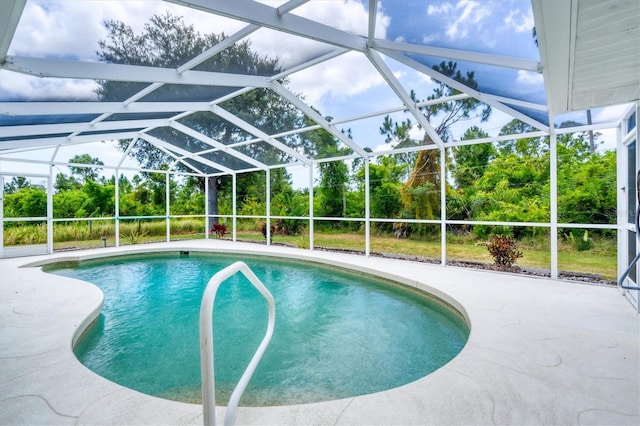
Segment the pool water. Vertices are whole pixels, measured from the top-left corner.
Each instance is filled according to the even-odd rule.
[[[276,303],[276,325],[272,340],[241,401],[244,406],[279,405],[322,401],[367,394],[392,388],[417,380],[442,366],[459,353],[468,338],[469,330],[461,316],[448,306],[418,291],[365,275],[309,263],[264,257],[236,257],[193,253],[187,255],[176,253],[85,262],[73,267],[62,265],[47,268],[48,272],[88,281],[101,288],[105,296],[102,314],[78,341],[74,351],[79,360],[90,369],[108,379],[137,391],[165,398],[194,403],[201,403],[199,336],[199,309],[204,288],[212,275],[237,260],[244,260],[271,292]],[[217,294],[214,310],[216,401],[224,405],[266,332],[267,303],[244,277],[238,274],[223,283]]]

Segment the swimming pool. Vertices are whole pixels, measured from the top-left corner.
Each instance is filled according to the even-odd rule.
[[[445,364],[463,348],[469,333],[466,323],[456,311],[424,293],[372,277],[309,263],[277,260],[273,257],[242,257],[272,292],[276,301],[277,319],[274,337],[242,400],[241,405],[276,405],[320,401],[367,394],[395,387],[417,380]],[[173,252],[142,257],[122,257],[88,262],[72,267],[61,265],[46,268],[51,272],[92,282],[103,290],[105,298],[102,314],[77,343],[75,353],[85,365],[108,379],[144,393],[187,402],[200,402],[198,311],[203,290],[211,275],[239,258],[190,252],[188,256]],[[215,348],[217,401],[224,403],[259,343],[266,327],[266,304],[243,278],[238,276],[223,284],[216,300],[214,319],[216,326]]]

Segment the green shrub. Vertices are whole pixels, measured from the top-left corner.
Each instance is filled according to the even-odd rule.
[[[578,251],[583,251],[590,250],[593,246],[593,240],[589,239],[588,230],[585,230],[583,235],[579,237],[580,231],[578,230],[573,230],[569,233],[568,237],[570,241],[573,248]]]

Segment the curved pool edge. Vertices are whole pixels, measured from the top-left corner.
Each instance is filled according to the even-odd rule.
[[[254,251],[216,250],[196,250],[183,248],[172,250],[161,249],[143,250],[135,250],[122,254],[114,254],[110,256],[83,256],[63,257],[32,263],[29,267],[39,267],[46,272],[54,272],[59,268],[73,268],[84,265],[101,264],[105,260],[109,262],[117,262],[130,260],[161,259],[174,259],[181,258],[187,254],[199,257],[234,256],[235,259],[243,259],[249,264],[258,259],[263,259],[269,262],[288,262],[292,265],[297,264],[317,265],[317,267],[324,267],[326,271],[343,271],[355,277],[379,279],[388,286],[392,287],[403,288],[417,300],[424,299],[456,318],[461,327],[465,329],[465,337],[460,343],[460,347],[440,362],[438,366],[432,368],[417,377],[393,383],[387,383],[385,387],[375,391],[366,393],[358,392],[331,399],[318,399],[314,401],[303,402],[291,401],[273,404],[268,404],[264,406],[281,405],[293,405],[317,402],[324,402],[337,399],[348,399],[352,397],[385,391],[408,384],[421,379],[446,365],[462,351],[467,342],[470,331],[468,316],[459,302],[449,295],[416,281],[406,280],[399,276],[363,267],[354,267],[347,263],[328,262],[327,260],[297,254],[279,255]],[[98,308],[83,323],[76,331],[72,345],[75,354],[75,346],[81,335],[91,327],[100,313]],[[134,386],[133,390],[145,391]],[[97,369],[96,373],[101,375]]]
[[[396,274],[361,265],[355,265],[349,262],[338,262],[334,259],[326,259],[317,256],[315,250],[311,256],[307,251],[274,253],[268,252],[266,253],[258,249],[235,249],[231,250],[219,248],[195,248],[188,246],[176,247],[152,248],[143,247],[134,249],[127,249],[113,253],[99,252],[101,253],[79,254],[71,256],[64,256],[54,259],[41,260],[26,264],[21,267],[41,267],[64,262],[82,262],[91,260],[134,255],[148,255],[154,253],[192,252],[197,253],[209,253],[245,255],[264,257],[275,257],[293,260],[300,260],[312,263],[317,263],[331,267],[335,267],[357,272],[361,272],[401,284],[418,290],[436,299],[440,302],[448,305],[462,317],[471,331],[471,321],[467,312],[462,304],[448,293],[431,286],[425,282],[406,278]]]
[[[551,281],[456,269],[401,261],[322,252],[302,253],[296,249],[284,249],[239,243],[206,241],[162,244],[135,248],[94,250],[85,252],[63,253],[31,259],[1,260],[3,275],[0,285],[2,365],[12,366],[13,376],[7,374],[8,368],[0,368],[0,423],[48,423],[155,424],[201,424],[201,406],[159,399],[124,388],[90,372],[76,360],[71,350],[69,330],[80,321],[77,311],[90,312],[85,304],[80,310],[82,295],[64,293],[70,290],[61,280],[53,280],[39,269],[19,267],[53,260],[97,257],[158,249],[162,251],[192,250],[197,251],[222,251],[233,248],[234,252],[294,257],[311,261],[320,259],[329,264],[349,263],[348,268],[375,274],[396,272],[404,283],[415,282],[447,295],[459,304],[473,329],[463,351],[445,366],[418,381],[387,391],[341,400],[300,405],[258,408],[244,407],[238,411],[238,424],[322,424],[327,423],[360,424],[418,423],[425,424],[474,423],[571,423],[579,419],[601,423],[638,424],[638,374],[629,374],[638,361],[638,321],[616,290]],[[36,297],[51,301],[49,309],[41,312],[22,309]],[[606,367],[602,378],[590,377],[584,366],[599,361]],[[628,363],[624,366],[606,361],[605,347],[620,360],[623,354]],[[21,339],[10,332],[14,323],[22,322]],[[598,326],[584,320],[598,316]],[[221,420],[225,410],[221,406],[216,415]],[[566,317],[565,309],[572,310],[573,316]],[[553,368],[562,359],[562,369]]]

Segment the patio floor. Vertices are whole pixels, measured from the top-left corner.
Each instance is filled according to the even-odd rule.
[[[42,272],[40,268],[20,266],[53,259],[79,259],[125,252],[159,250],[204,250],[274,255],[315,260],[395,278],[436,294],[463,309],[471,325],[470,339],[460,354],[441,369],[413,383],[380,393],[327,402],[289,406],[256,408],[240,407],[236,424],[617,424],[640,425],[640,319],[632,306],[616,288],[378,258],[215,240],[196,241],[91,250],[0,260],[0,424],[202,424],[202,406],[150,397],[111,382],[86,369],[72,354],[73,333],[97,313],[103,296],[97,288],[83,282]],[[221,424],[225,407],[218,408],[216,417]]]

